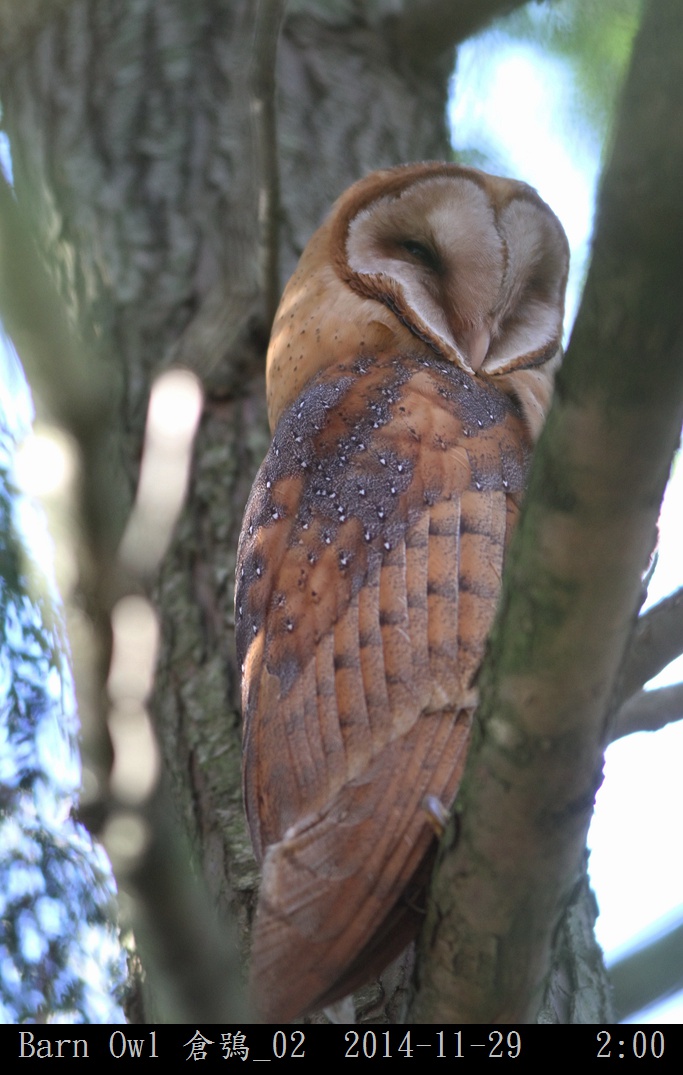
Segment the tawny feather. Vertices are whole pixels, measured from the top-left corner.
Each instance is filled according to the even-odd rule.
[[[243,668],[245,804],[256,853],[263,862],[263,880],[254,933],[252,991],[260,1017],[283,1022],[344,995],[386,965],[415,934],[437,837],[425,800],[450,809],[460,783],[476,700],[475,682],[498,599],[505,551],[517,516],[532,444],[547,408],[559,349],[567,263],[566,240],[556,219],[531,188],[453,165],[423,164],[373,174],[347,191],[309,244],[283,296],[268,355],[268,401],[274,438],[247,505],[239,551],[236,608],[238,654]]]

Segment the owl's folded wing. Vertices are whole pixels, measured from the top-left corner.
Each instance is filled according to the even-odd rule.
[[[239,554],[237,603],[238,645],[244,668],[244,776],[247,811],[257,853],[263,857],[263,882],[255,928],[252,977],[259,1011],[267,1021],[287,1020],[349,991],[396,955],[418,928],[424,862],[436,838],[426,797],[451,805],[460,782],[476,694],[473,686],[499,595],[504,551],[516,514],[527,462],[522,420],[506,398],[446,363],[401,357],[380,363],[334,368],[317,377],[281,421],[252,495]]]

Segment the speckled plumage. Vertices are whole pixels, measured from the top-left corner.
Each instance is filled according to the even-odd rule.
[[[372,175],[349,190],[313,239],[283,297],[269,352],[269,406],[275,433],[247,506],[238,556],[236,611],[238,656],[243,670],[245,803],[255,849],[264,869],[254,936],[252,991],[262,1019],[282,1022],[347,993],[389,962],[415,934],[436,835],[425,797],[451,807],[461,778],[477,694],[474,684],[496,608],[506,547],[519,510],[532,442],[547,404],[559,343],[567,247],[556,219],[530,188],[452,165],[419,165]],[[559,314],[526,353],[500,356],[506,345],[489,329],[508,315],[495,309],[515,259],[495,221],[515,199],[525,202],[538,230],[557,244],[549,304],[559,305]],[[481,245],[475,233],[462,241],[500,274],[489,286],[493,299],[475,324],[476,293],[463,318],[419,305],[425,271],[441,278],[424,285],[439,296],[451,286],[436,254],[423,255],[422,246],[438,249],[437,238],[412,222],[403,240],[404,216],[425,217],[425,197],[455,214],[471,200],[477,227],[489,227]],[[406,249],[406,269],[367,273],[364,231],[357,239],[359,219],[384,257]],[[478,371],[469,366],[467,347],[490,335],[491,342]],[[399,239],[392,238],[397,202]]]

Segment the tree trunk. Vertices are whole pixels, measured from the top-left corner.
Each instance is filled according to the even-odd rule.
[[[259,260],[258,195],[270,178],[262,172],[254,114],[256,4],[248,0],[138,0],[74,0],[31,6],[20,22],[7,4],[0,7],[0,91],[18,198],[29,209],[37,240],[57,278],[62,297],[94,355],[108,369],[120,416],[120,432],[112,442],[127,482],[127,502],[113,523],[110,544],[114,549],[134,493],[151,379],[166,366],[179,361],[198,372],[206,393],[187,505],[153,591],[164,633],[152,709],[175,804],[214,902],[247,930],[259,879],[245,830],[241,798],[239,688],[233,641],[233,574],[242,513],[254,473],[267,448],[263,367],[268,321]],[[280,176],[280,283],[288,276],[308,238],[339,193],[359,176],[375,168],[413,160],[450,157],[445,111],[455,41],[488,15],[515,4],[483,3],[477,16],[463,3],[461,22],[453,15],[428,49],[410,48],[398,31],[420,18],[418,4],[292,2],[282,29],[277,62],[277,140]],[[608,1018],[609,1004],[601,963],[594,947],[589,897],[563,931],[555,960],[561,969],[541,1018],[564,1021]],[[597,982],[593,1010],[578,1010],[573,996],[586,985],[573,955],[579,934],[587,940],[589,972]],[[444,5],[426,3],[425,18],[436,17]]]

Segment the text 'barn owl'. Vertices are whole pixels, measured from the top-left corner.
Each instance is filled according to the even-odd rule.
[[[248,819],[263,878],[254,932],[252,991],[261,1019],[281,1023],[341,997],[380,971],[417,934],[436,839],[429,801],[451,808],[461,779],[476,699],[475,682],[496,608],[506,547],[519,510],[531,447],[543,423],[559,358],[569,249],[561,225],[533,188],[452,164],[424,163],[373,173],[347,190],[309,243],[282,297],[267,358],[268,407],[273,440],[248,502],[238,556],[236,607],[238,657],[243,669],[244,783]]]

